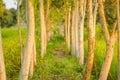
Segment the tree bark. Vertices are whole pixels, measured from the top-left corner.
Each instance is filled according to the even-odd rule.
[[[112,59],[114,47],[114,45],[115,39],[114,34],[110,39],[109,43],[107,44],[107,48],[105,57],[102,67],[99,78],[99,80],[107,80],[107,78],[109,71]]]
[[[33,54],[34,58],[33,56],[34,64],[35,66],[36,64],[36,43],[34,38],[33,50]]]
[[[86,9],[85,5],[86,7],[86,0],[80,0],[80,19],[79,24],[80,22],[78,30],[79,31],[78,35],[79,33],[78,37],[79,41],[78,42],[78,48],[79,60],[79,64],[83,65],[84,63],[84,22],[85,14],[84,14],[86,10],[84,9]],[[84,7],[85,7],[85,8],[84,8]]]
[[[99,80],[107,80],[107,78],[110,68],[112,60],[114,47],[115,38],[116,28],[116,22],[115,25],[113,27],[112,35],[110,36],[107,26],[106,21],[104,10],[104,8],[102,0],[98,0],[99,6],[100,6],[99,11],[100,16],[102,24],[103,32],[106,42],[106,46],[107,46],[105,58],[103,63],[99,78]]]
[[[72,37],[71,35],[72,39],[71,52],[71,54],[75,56],[75,10],[73,10],[72,13],[72,27],[71,31]]]
[[[68,35],[68,39],[67,46],[68,44],[68,49],[70,49],[70,28],[71,24],[70,26],[71,22],[71,7],[69,7],[68,14],[68,30],[66,31],[68,31],[67,35],[68,33],[67,37]]]
[[[87,0],[88,8],[88,57],[87,62],[85,68],[85,70],[83,74],[82,80],[90,80],[90,77],[93,65],[94,55],[94,40],[93,33],[94,29],[93,26],[94,28],[93,24],[93,20],[92,7],[92,0]]]
[[[76,1],[75,4],[75,10],[76,14],[75,19],[75,51],[77,58],[79,58],[79,54],[77,54],[78,52],[78,13],[79,5],[79,1],[78,0],[74,0]]]
[[[43,0],[39,0],[40,6],[40,13],[41,27],[41,57],[43,57],[46,52],[47,41],[46,32],[46,25],[44,13],[44,9]]]
[[[94,39],[94,47],[95,45],[95,34],[96,30],[95,32],[96,28],[96,20],[97,16],[98,4],[97,0],[95,0],[95,6],[93,16],[93,23],[94,29],[93,33]]]
[[[22,41],[21,34],[20,21],[20,2],[19,4],[20,0],[17,0],[17,17],[18,29],[18,33],[20,45],[20,49],[21,61],[21,63],[23,58],[22,49]]]
[[[28,76],[30,68],[30,64],[31,60],[30,61],[31,57],[31,56],[33,52],[34,37],[34,25],[35,27],[34,20],[34,10],[33,5],[31,1],[32,0],[27,0],[27,15],[28,13],[27,18],[27,22],[28,20],[27,24],[28,28],[26,29],[28,29],[26,41],[26,45],[23,58],[22,63],[20,75],[20,80],[28,80]]]
[[[6,80],[6,74],[5,67],[3,54],[2,47],[2,43],[1,30],[1,24],[0,26],[0,80]]]
[[[109,38],[110,38],[109,32],[107,27],[106,18],[104,17],[105,13],[104,12],[104,8],[102,0],[98,0],[99,5],[100,7],[99,11],[102,23],[103,28],[102,26],[102,28],[106,42],[109,42]]]
[[[36,65],[36,48],[35,41],[35,37],[34,39],[32,51],[33,49],[33,51],[31,55],[30,67],[29,71],[29,75],[32,76],[34,71],[34,65]]]
[[[119,12],[119,0],[117,0],[117,18],[118,30],[118,80],[120,80],[120,20],[119,15],[120,17]]]
[[[65,17],[65,34],[66,44],[68,41],[68,14],[66,14]]]
[[[30,69],[29,69],[29,75],[32,77],[33,74],[33,71],[34,71],[34,55],[33,56],[34,52],[31,54],[31,59],[30,59]],[[34,51],[34,46],[33,46],[33,51]],[[33,44],[34,45],[34,44]]]
[[[49,13],[50,4],[50,0],[47,0],[47,6],[46,17],[45,21],[47,22]]]

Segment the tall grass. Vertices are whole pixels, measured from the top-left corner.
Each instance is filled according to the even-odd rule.
[[[73,56],[70,56],[69,54],[69,50],[67,49],[66,44],[64,38],[58,35],[53,36],[48,44],[47,48],[47,52],[44,58],[42,60],[40,57],[40,34],[39,30],[36,30],[36,40],[37,58],[37,64],[35,67],[34,75],[28,80],[59,80],[63,79],[68,80],[80,80],[84,66],[82,66],[78,65],[77,59]],[[20,54],[19,43],[18,32],[17,28],[12,28],[6,29],[8,28],[4,28],[3,30],[2,28],[2,33],[3,49],[5,61],[6,70],[7,76],[7,80],[18,80],[20,68],[21,67],[20,62]],[[106,45],[103,34],[102,33],[101,27],[98,25],[96,28],[96,33],[95,50],[95,59],[94,64],[96,64],[96,67],[94,67],[92,73],[91,80],[96,80],[96,77],[100,77],[99,76],[99,75],[104,58],[105,55]],[[114,54],[110,70],[108,78],[108,80],[117,80],[117,41],[115,44],[114,50]],[[84,40],[85,60],[85,64],[86,62],[88,54],[88,41],[87,36],[88,32],[86,28],[85,27]],[[62,51],[65,55],[69,55],[69,56],[60,58],[56,56],[53,54],[56,48],[60,48],[64,49]],[[23,45],[24,43],[25,45],[26,35],[26,29],[24,28],[22,28],[22,37]],[[23,46],[24,49],[24,45]],[[97,76],[96,75],[97,73]]]

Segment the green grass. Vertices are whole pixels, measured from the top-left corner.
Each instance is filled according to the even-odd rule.
[[[44,58],[42,60],[40,57],[40,35],[39,30],[36,30],[36,40],[37,58],[37,65],[35,66],[34,73],[33,77],[30,77],[29,80],[64,80],[80,80],[84,66],[82,66],[78,65],[77,59],[73,56],[71,56],[69,55],[69,51],[66,47],[66,44],[63,38],[64,37],[62,37],[58,35],[53,36],[51,40],[49,42],[47,48],[47,52]],[[2,34],[3,48],[5,61],[7,77],[7,80],[18,80],[20,68],[20,52],[19,45],[18,32],[17,28],[5,28],[3,29],[2,30]],[[96,67],[94,67],[92,72],[91,79],[92,80],[96,80],[96,74],[97,72],[97,77],[99,77],[99,75],[103,61],[104,59],[106,46],[104,38],[100,26],[97,26],[96,31],[96,36],[95,53],[95,60],[94,64],[96,64]],[[110,71],[109,73],[108,80],[117,80],[117,41],[115,44],[114,50],[114,54],[112,62]],[[84,47],[85,53],[85,61],[86,63],[88,52],[88,47],[87,34],[87,30],[85,27],[85,36],[84,34],[85,40],[84,38],[85,44],[84,42],[85,49]],[[64,56],[61,58],[53,54],[56,50],[57,49],[55,48],[60,49],[62,48],[62,52],[68,56]],[[22,38],[23,44],[25,44],[26,38],[26,28],[22,28]],[[58,52],[60,52],[59,50]],[[24,45],[23,46],[24,48]]]

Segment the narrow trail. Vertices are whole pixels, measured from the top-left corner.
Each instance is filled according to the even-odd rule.
[[[68,54],[65,54],[64,52],[64,48],[60,48],[62,47],[58,48],[55,48],[54,53],[53,51],[53,55],[59,58],[68,58],[72,55]]]
[[[48,45],[47,53],[41,61],[38,56],[37,60],[37,64],[35,68],[33,77],[28,80],[79,80],[81,79],[82,67],[78,65],[77,59],[73,56],[70,55],[69,50],[68,50],[64,40],[52,40],[54,41],[50,41]]]

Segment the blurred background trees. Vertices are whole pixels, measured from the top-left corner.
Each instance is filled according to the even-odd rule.
[[[17,13],[16,9],[12,8],[10,9],[6,9],[5,4],[0,4],[3,5],[1,9],[2,13],[1,11],[0,19],[1,21],[0,22],[2,23],[1,26],[4,27],[10,27],[16,25],[17,21]]]

